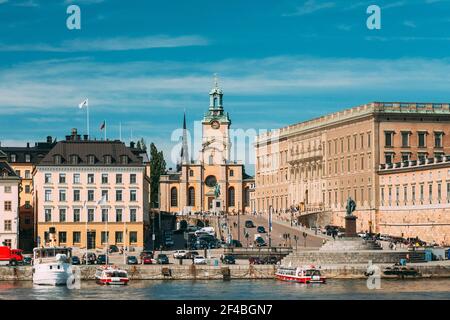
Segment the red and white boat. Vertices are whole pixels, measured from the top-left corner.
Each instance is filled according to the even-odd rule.
[[[98,284],[107,285],[126,285],[129,281],[128,274],[126,270],[120,269],[115,266],[105,266],[97,268],[95,277]]]
[[[303,283],[326,283],[326,278],[322,276],[320,270],[312,265],[310,266],[294,267],[280,266],[277,270],[275,274],[276,278],[283,281],[289,281]]]

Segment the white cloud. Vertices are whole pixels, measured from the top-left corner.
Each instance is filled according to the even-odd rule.
[[[301,16],[311,14],[324,9],[327,9],[335,7],[335,3],[333,2],[318,2],[315,0],[306,0],[303,5],[296,8],[296,10],[292,13],[285,14],[284,16]]]
[[[36,1],[32,0],[28,0],[26,1],[16,2],[12,3],[12,5],[20,7],[39,7],[40,5]]]
[[[102,39],[75,39],[65,41],[58,45],[45,44],[41,43],[37,44],[8,44],[0,43],[0,51],[26,51],[49,52],[78,52],[101,51],[116,51],[137,50],[157,48],[167,48],[193,46],[204,46],[208,44],[208,40],[200,36],[193,35],[185,36],[171,37],[164,35],[158,35],[156,36],[151,36],[136,38],[121,37]]]
[[[406,20],[404,22],[403,20],[403,25],[410,28],[416,28],[416,24],[412,21]]]
[[[8,2],[8,0],[0,0],[0,4],[3,4]]]

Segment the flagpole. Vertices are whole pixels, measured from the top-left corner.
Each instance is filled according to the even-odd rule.
[[[107,128],[106,119],[104,122],[105,127],[104,125],[104,139],[106,142],[106,136],[107,136],[106,132]]]
[[[119,126],[119,140],[122,141],[122,126],[120,121]]]
[[[89,139],[90,139],[89,120],[89,106],[88,102],[86,106],[87,112],[87,134]]]

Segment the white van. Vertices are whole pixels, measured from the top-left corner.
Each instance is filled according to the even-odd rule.
[[[204,227],[200,229],[196,231],[195,232],[196,237],[199,234],[208,234],[212,236],[215,236],[215,231],[213,227]]]

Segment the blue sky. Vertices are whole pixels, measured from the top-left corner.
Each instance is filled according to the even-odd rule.
[[[168,153],[174,143],[169,141],[172,131],[182,125],[182,110],[186,109],[188,121],[200,120],[208,105],[208,93],[212,85],[213,73],[218,73],[224,93],[224,106],[230,113],[234,128],[271,129],[301,121],[330,112],[373,101],[450,101],[450,49],[450,0],[373,1],[317,0],[295,1],[291,0],[261,1],[251,0],[193,1],[105,0],[0,0],[0,140],[3,145],[17,145],[44,139],[48,134],[61,139],[74,126],[85,132],[85,113],[76,106],[88,96],[90,104],[92,136],[102,137],[98,127],[103,120],[107,121],[109,138],[118,138],[121,121],[124,141],[130,139],[130,135],[152,141]],[[382,10],[382,30],[367,30],[366,25],[366,9],[371,4],[378,4]],[[71,2],[81,7],[82,30],[66,29],[66,8]]]

